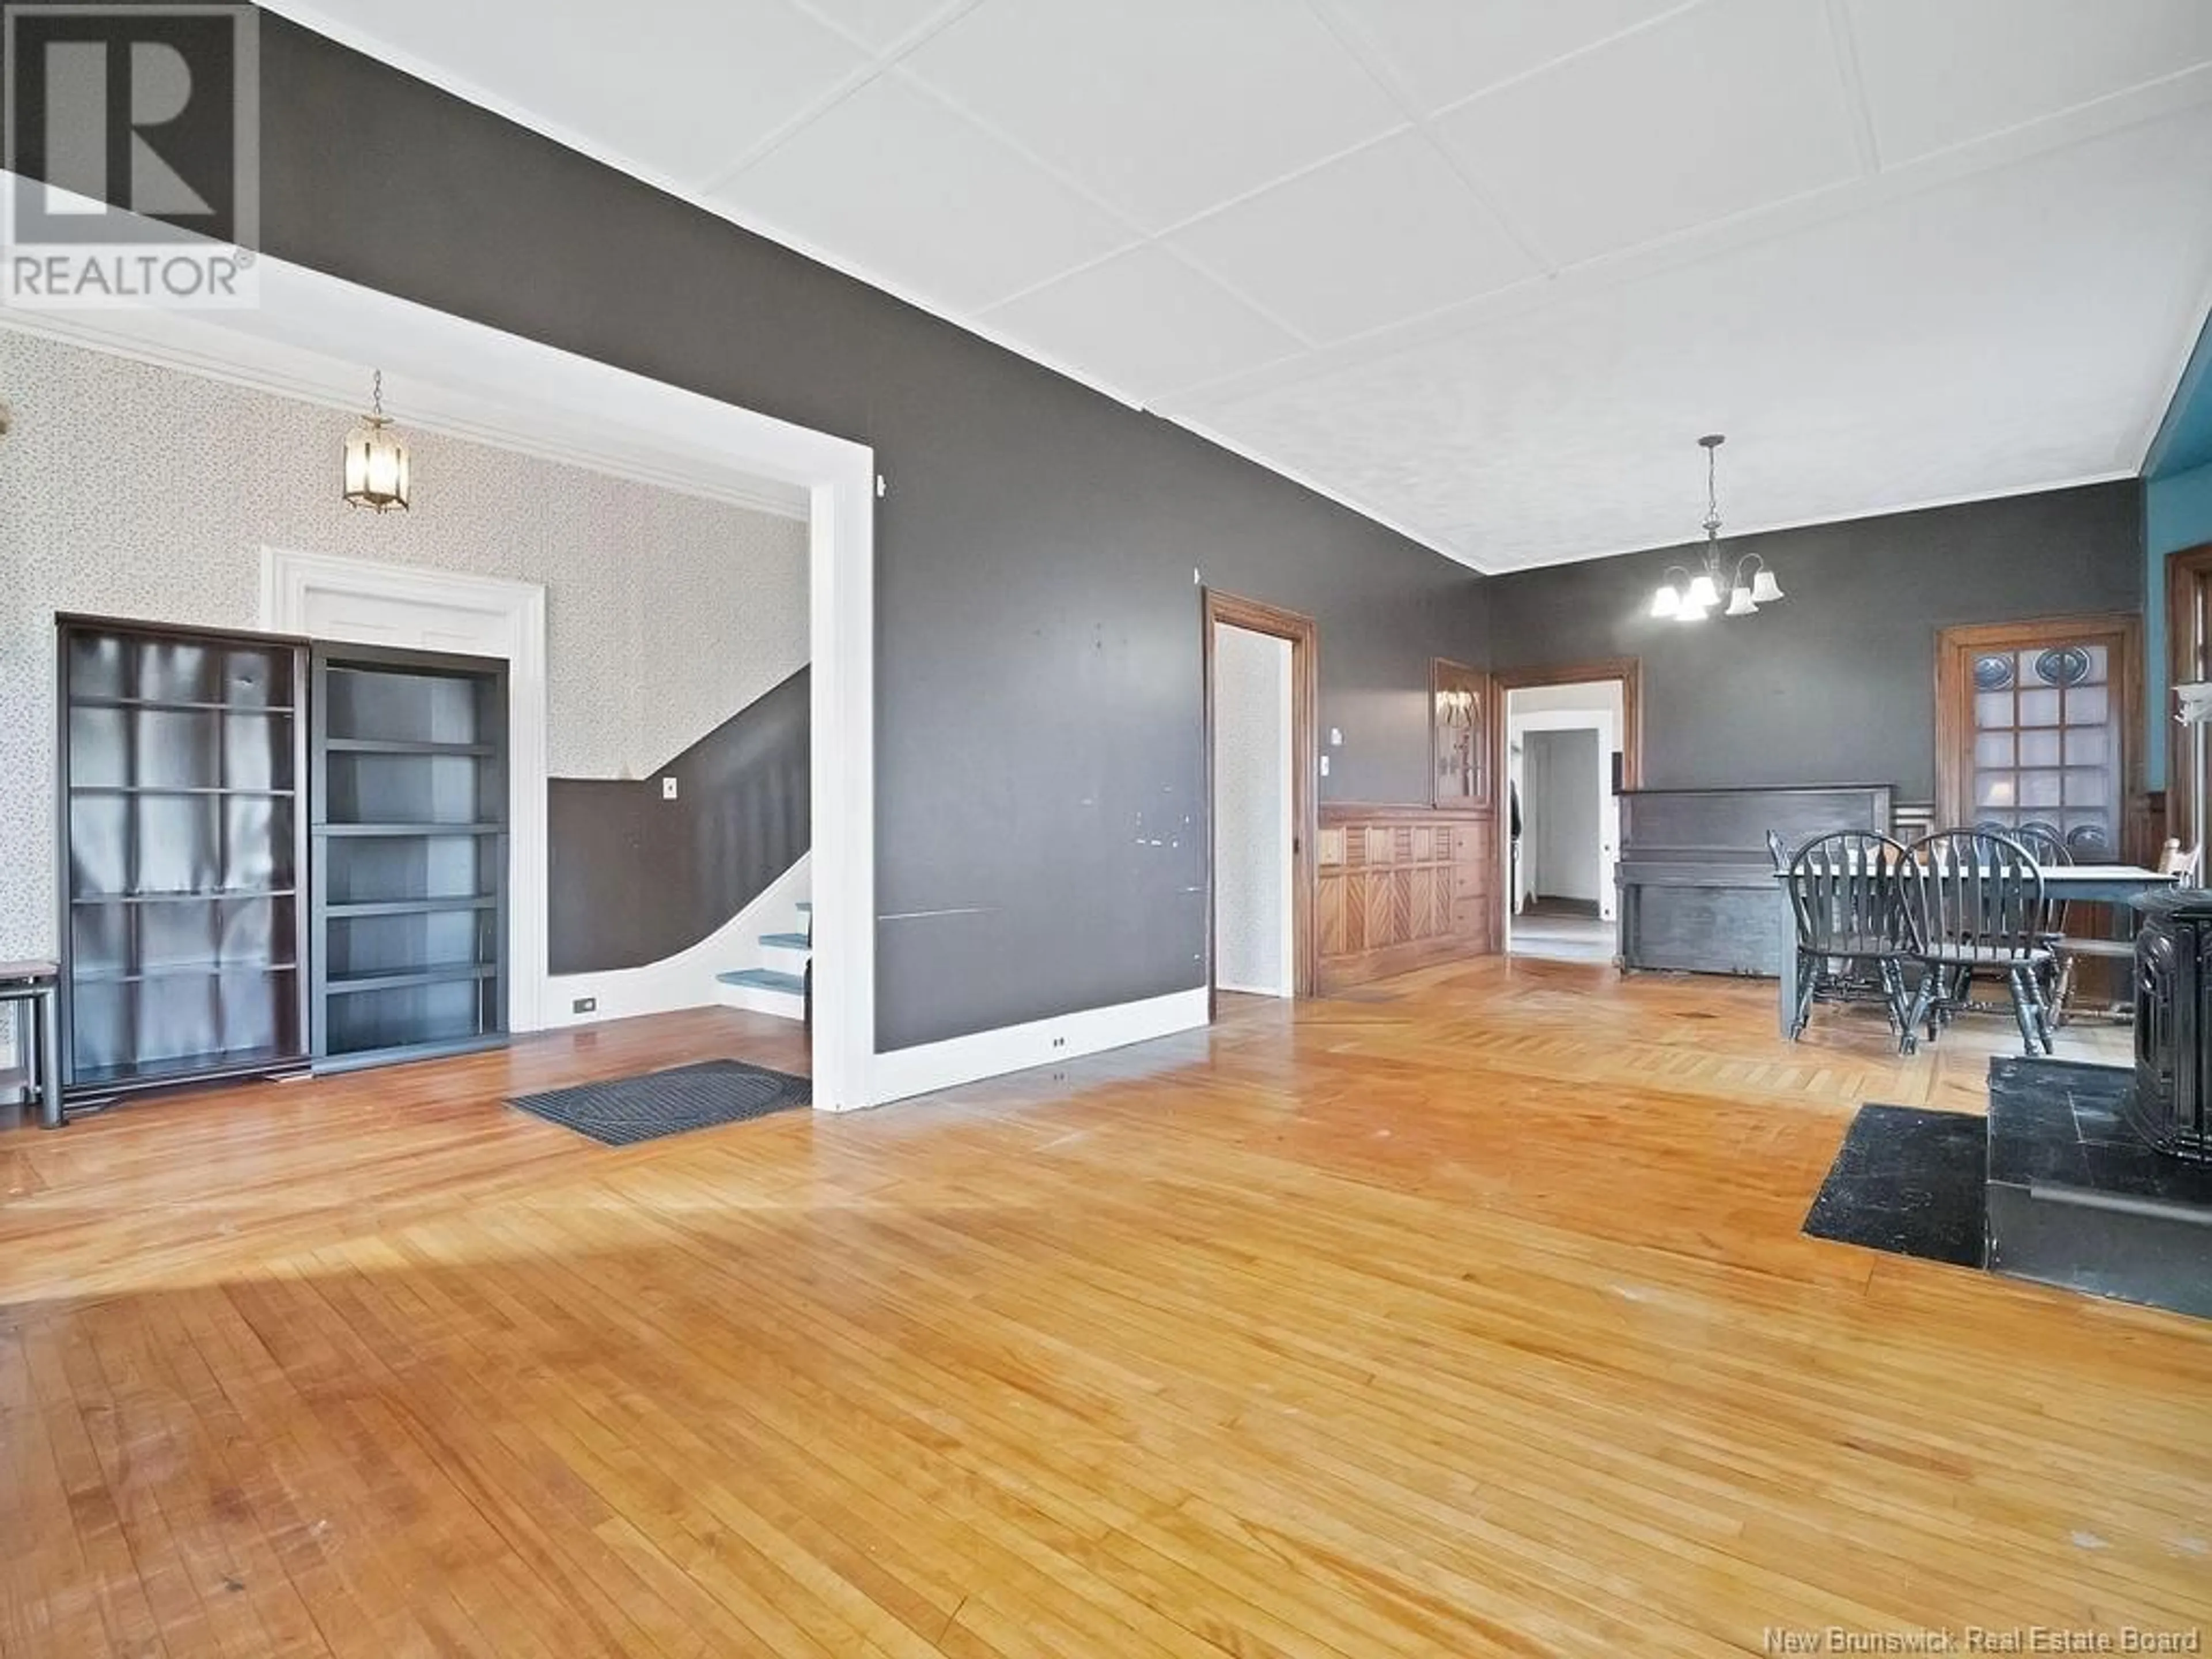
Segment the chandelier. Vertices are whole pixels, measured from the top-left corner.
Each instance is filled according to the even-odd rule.
[[[406,446],[393,430],[381,403],[381,371],[377,370],[374,378],[372,410],[346,438],[343,453],[343,499],[350,507],[367,507],[380,514],[393,508],[409,510],[410,460]]]
[[[1708,455],[1709,508],[1704,525],[1707,540],[1701,566],[1694,571],[1680,565],[1669,567],[1653,598],[1650,613],[1655,617],[1692,622],[1701,620],[1715,607],[1721,605],[1724,585],[1729,595],[1723,615],[1735,617],[1754,614],[1759,605],[1778,602],[1785,597],[1776,578],[1758,554],[1747,553],[1736,561],[1732,577],[1729,577],[1719,545],[1720,520],[1717,493],[1717,453],[1725,437],[1711,434],[1697,441]]]

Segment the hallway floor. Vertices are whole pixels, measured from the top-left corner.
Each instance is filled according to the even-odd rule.
[[[1509,953],[1512,955],[1551,960],[1609,963],[1614,959],[1618,949],[1616,925],[1571,902],[1547,899],[1532,900],[1522,913],[1510,919]]]

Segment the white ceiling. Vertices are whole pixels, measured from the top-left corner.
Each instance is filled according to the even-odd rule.
[[[282,11],[1297,477],[1483,570],[1501,571],[1687,539],[1704,510],[1699,433],[1723,430],[1723,509],[1732,530],[1778,526],[2131,473],[2141,461],[2212,295],[2212,0],[688,0],[270,1]]]

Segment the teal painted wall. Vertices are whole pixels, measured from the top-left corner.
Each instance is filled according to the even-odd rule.
[[[2146,755],[2148,788],[2158,789],[2166,786],[2167,736],[2171,725],[2166,667],[2166,560],[2172,552],[2212,543],[2212,463],[2166,477],[2145,483],[2144,526],[2147,555],[2146,584],[2146,665],[2147,713],[2150,729]]]

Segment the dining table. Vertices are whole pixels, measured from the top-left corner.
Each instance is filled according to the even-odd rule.
[[[2046,896],[2055,902],[2108,904],[2115,907],[2118,927],[2131,927],[2126,902],[2144,893],[2172,888],[2182,879],[2179,875],[2136,865],[2082,863],[2041,866]],[[1799,995],[1797,938],[1788,871],[1775,872],[1778,925],[1780,930],[1780,978],[1778,1005],[1778,1028],[1785,1038],[1792,1036]]]

